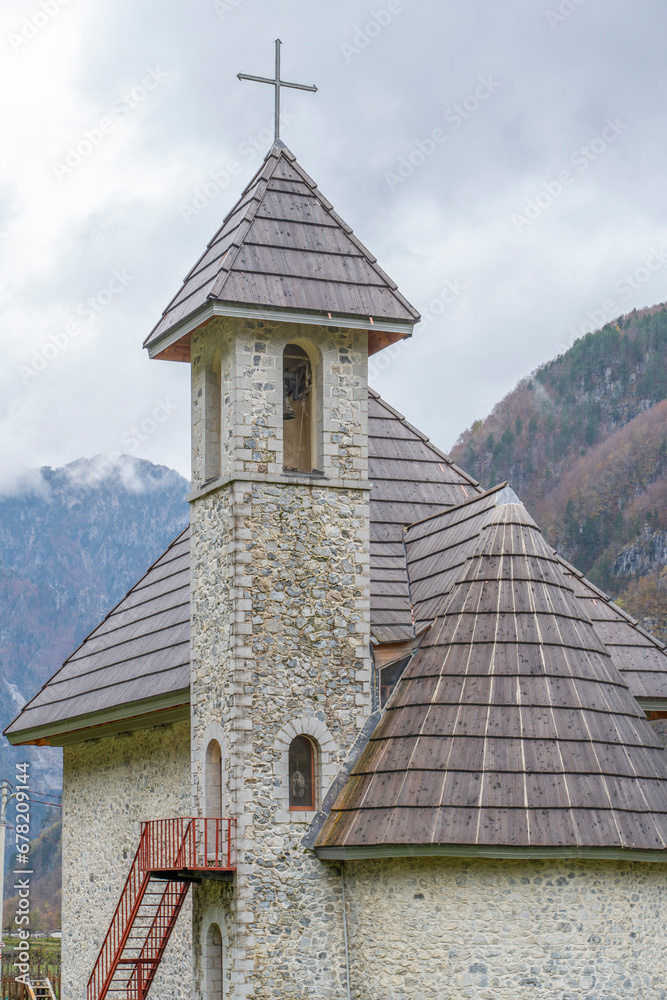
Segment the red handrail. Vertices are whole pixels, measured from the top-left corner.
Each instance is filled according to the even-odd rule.
[[[115,960],[122,952],[125,945],[137,911],[143,898],[150,877],[148,873],[140,868],[139,861],[144,845],[144,832],[142,831],[140,842],[107,933],[101,948],[88,984],[88,998],[99,997],[105,993],[115,970]]]
[[[119,964],[135,963],[135,973],[126,984],[128,994],[142,1000],[144,989],[149,987],[155,972],[148,974],[143,971],[143,964],[152,965],[155,960],[148,955],[156,955],[158,964],[162,953],[161,936],[167,941],[183,900],[170,902],[171,893],[168,885],[157,914],[138,959],[123,959],[122,955],[151,877],[169,881],[178,881],[178,873],[193,871],[235,871],[233,820],[198,817],[185,817],[142,822],[140,841],[118,903],[88,983],[88,1000],[100,1000],[105,997]]]
[[[142,824],[142,849],[140,863],[144,871],[174,871],[182,869],[190,871],[223,870],[232,872],[235,868],[235,859],[233,855],[233,828],[235,821],[231,819],[218,819],[197,817],[149,821]]]

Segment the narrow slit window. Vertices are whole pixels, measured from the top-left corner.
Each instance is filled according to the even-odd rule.
[[[221,472],[221,368],[219,355],[217,355],[212,369],[205,372],[204,383],[204,478],[207,482],[220,476]]]
[[[315,810],[315,760],[314,747],[308,738],[298,735],[291,743],[289,751],[289,810]]]
[[[298,471],[311,473],[313,469],[314,403],[313,380],[313,372],[311,362],[305,350],[294,344],[289,344],[285,349],[283,357],[283,464],[286,471]]]
[[[216,819],[222,818],[222,757],[220,744],[214,739],[209,745],[206,753],[205,772],[206,813],[209,818]]]

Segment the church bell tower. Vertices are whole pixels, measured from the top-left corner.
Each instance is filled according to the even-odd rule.
[[[190,363],[192,375],[191,606],[191,719],[193,815],[230,816],[235,821],[237,872],[233,883],[205,882],[195,891],[193,923],[196,985],[202,997],[268,996],[278,968],[288,996],[314,996],[325,985],[338,994],[344,972],[340,923],[329,934],[327,909],[339,894],[339,874],[300,844],[372,709],[369,616],[369,499],[367,421],[368,355],[410,334],[419,317],[279,139],[189,274],[145,344],[151,357]],[[295,925],[304,931],[295,943]]]

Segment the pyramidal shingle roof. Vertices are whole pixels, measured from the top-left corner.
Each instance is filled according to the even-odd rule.
[[[189,332],[212,315],[249,315],[248,310],[285,310],[302,315],[302,321],[361,326],[377,333],[387,331],[406,336],[420,316],[323,195],[286,146],[280,140],[273,145],[263,163],[191,271],[144,344],[152,355],[186,361],[189,356]]]
[[[416,630],[420,632],[434,620],[466,560],[478,542],[479,533],[489,510],[515,494],[506,483],[435,513],[425,512],[421,523],[411,525],[404,536],[411,607]],[[661,711],[667,705],[667,655],[664,644],[641,628],[636,621],[614,604],[611,599],[553,550],[576,597],[580,600],[598,635],[627,683],[634,697],[640,699],[643,707]]]
[[[494,504],[470,503],[482,511],[475,538],[454,578],[445,582],[446,595],[433,625],[392,694],[385,711],[318,836],[315,847],[322,856],[354,856],[419,849],[536,850],[600,850],[661,852],[667,848],[667,756],[577,598],[561,564],[524,508],[510,493],[496,490]],[[416,545],[435,551],[440,545],[432,525],[415,525]],[[433,520],[444,521],[461,513],[454,510]]]

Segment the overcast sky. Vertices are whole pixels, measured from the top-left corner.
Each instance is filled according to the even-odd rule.
[[[13,483],[23,467],[63,464],[82,456],[131,453],[189,473],[189,371],[186,365],[148,360],[140,344],[259,164],[271,141],[272,93],[268,87],[236,80],[237,72],[271,75],[274,38],[283,39],[283,77],[319,87],[317,95],[284,90],[284,139],[323,192],[426,319],[396,357],[375,358],[372,385],[444,449],[537,365],[563,350],[579,332],[632,309],[667,299],[666,98],[665,44],[667,8],[661,0],[395,0],[389,2],[277,0],[4,0],[0,13],[3,157],[0,163],[1,485]]]

